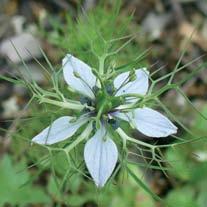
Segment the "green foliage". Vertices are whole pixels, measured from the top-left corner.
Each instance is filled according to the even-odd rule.
[[[191,169],[189,165],[192,164],[189,162],[189,158],[186,155],[186,153],[182,146],[175,149],[177,150],[169,149],[171,150],[168,150],[166,157],[167,155],[167,159],[169,162],[171,166],[172,164],[172,174],[176,177],[183,180],[184,181],[188,181],[190,178],[190,173],[191,173],[190,169]]]
[[[207,155],[206,144],[205,140],[206,130],[206,118],[197,115],[194,125],[193,130],[197,132],[197,134],[204,137],[204,139],[199,140],[195,142],[189,143],[172,149],[168,149],[166,155],[168,161],[172,168],[172,170],[168,172],[171,176],[173,175],[177,180],[175,183],[175,189],[170,192],[167,196],[166,201],[169,207],[179,206],[186,207],[205,207],[207,203],[206,190],[207,192],[207,181],[206,177],[207,171],[207,156],[202,158],[203,155]],[[201,112],[203,116],[207,116],[207,106],[204,106]],[[184,138],[189,140],[191,137],[184,135]]]
[[[166,200],[169,207],[174,207],[178,206],[187,207],[200,207],[194,199],[194,193],[192,189],[190,188],[181,188],[183,189],[178,189],[173,191],[167,196]]]
[[[26,164],[23,160],[14,166],[10,157],[11,156],[5,155],[2,160],[0,164],[0,205],[2,206],[7,203],[14,205],[25,206],[29,204],[36,204],[40,203],[43,204],[47,204],[51,203],[51,201],[44,191],[40,186],[36,186],[29,182],[32,176],[33,175],[30,175],[28,171],[23,171],[21,172],[19,171],[26,168]]]
[[[108,64],[120,66],[118,65],[126,63],[130,60],[134,60],[144,49],[144,42],[138,39],[139,27],[132,22],[132,15],[121,14],[123,13],[119,12],[119,5],[113,5],[109,6],[100,4],[95,8],[87,12],[87,14],[84,12],[78,16],[76,20],[67,13],[64,19],[65,25],[51,17],[49,22],[53,25],[53,30],[48,33],[47,31],[43,31],[44,36],[53,44],[58,48],[62,50],[64,56],[66,52],[70,53],[76,56],[96,68],[98,63],[98,58],[105,54],[107,52],[114,52],[118,49],[123,47],[125,49],[120,51],[118,54],[114,53],[113,58],[109,58]],[[131,34],[132,30],[137,32],[135,34]],[[137,66],[143,62],[139,62]],[[131,42],[134,44],[129,44]]]
[[[160,200],[152,191],[141,178],[141,174],[137,168],[132,168],[129,164],[127,168],[127,173],[120,170],[119,174],[115,176],[115,182],[112,182],[103,189],[99,190],[95,188],[92,182],[86,181],[85,167],[83,164],[82,145],[79,145],[79,149],[71,151],[70,156],[66,156],[64,152],[55,150],[53,151],[46,147],[30,147],[30,139],[53,120],[61,114],[71,114],[70,110],[65,111],[48,107],[41,108],[32,106],[30,114],[31,116],[30,120],[22,120],[21,124],[17,127],[17,133],[13,135],[14,139],[12,143],[11,151],[16,161],[19,156],[21,161],[13,166],[10,156],[5,156],[1,162],[0,167],[0,205],[7,204],[25,206],[31,203],[36,204],[41,203],[45,205],[54,202],[71,206],[83,206],[92,203],[91,206],[98,204],[104,207],[124,207],[128,206],[133,207],[155,207],[155,202],[152,198]],[[143,52],[144,45],[140,41],[136,39],[137,34],[131,35],[131,28],[136,31],[139,31],[139,27],[134,25],[131,21],[131,16],[121,14],[117,16],[118,7],[113,7],[109,8],[102,5],[89,12],[80,15],[75,22],[72,16],[66,15],[64,20],[64,24],[55,20],[51,17],[50,21],[53,26],[53,30],[49,32],[44,31],[44,36],[53,44],[62,50],[63,57],[66,52],[73,54],[93,67],[97,67],[98,63],[98,59],[106,53],[111,54],[106,62],[106,66],[115,68],[117,72],[123,72],[143,65],[142,58],[146,55],[147,51]],[[205,176],[207,172],[207,163],[196,160],[192,153],[200,150],[206,153],[204,146],[199,142],[195,142],[181,147],[176,147],[175,152],[172,148],[167,151],[167,158],[173,169],[169,173],[172,177],[177,179],[178,184],[175,184],[175,190],[170,191],[165,200],[169,207],[174,207],[178,206],[187,207],[206,207],[206,193],[207,184]],[[206,134],[206,120],[199,118],[196,122],[196,129],[201,136]],[[154,85],[165,79],[170,78],[171,82],[174,76],[182,68],[178,68],[179,63],[173,72],[153,82]],[[47,171],[45,183],[32,184],[35,179],[34,174],[37,176]],[[55,77],[53,81],[54,88],[50,92],[48,96],[59,98],[57,83]],[[145,143],[143,151],[147,149],[155,155],[157,148],[155,147],[149,149],[150,144]],[[169,85],[167,85],[157,92],[158,96],[170,89]],[[31,174],[27,164],[33,162],[35,166]],[[24,84],[24,82],[6,78],[2,77],[10,82]],[[154,161],[162,161],[162,154],[158,154]],[[68,140],[59,146],[69,145],[72,140]],[[42,91],[34,85],[33,86],[36,90],[40,90],[41,94],[45,95],[46,91]],[[188,132],[183,138],[187,140],[191,139]],[[138,146],[144,143],[136,139]],[[20,169],[25,169],[22,173],[17,173]],[[66,91],[67,99],[71,95]],[[55,72],[52,77],[59,76]],[[163,169],[161,165],[155,169]],[[207,107],[202,114],[206,114]],[[28,149],[25,156],[25,148]],[[52,65],[51,71],[55,70]],[[124,127],[129,131],[128,126]],[[24,160],[26,156],[27,161]]]

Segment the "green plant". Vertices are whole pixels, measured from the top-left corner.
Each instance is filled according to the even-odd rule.
[[[119,176],[125,170],[136,183],[156,200],[160,200],[145,183],[137,172],[132,166],[140,166],[141,164],[129,158],[130,153],[150,161],[143,164],[145,168],[159,169],[164,172],[169,169],[162,165],[164,158],[162,151],[163,148],[175,148],[182,144],[194,141],[198,139],[197,134],[187,127],[162,103],[161,98],[163,94],[170,90],[174,90],[183,96],[187,102],[191,103],[181,90],[182,85],[200,70],[204,68],[204,64],[198,67],[184,79],[177,83],[173,81],[178,72],[186,68],[190,63],[180,67],[181,58],[171,72],[155,80],[154,76],[160,69],[150,74],[144,70],[146,75],[147,74],[151,83],[148,93],[141,94],[133,93],[129,95],[125,94],[121,97],[125,101],[130,97],[136,98],[136,102],[131,105],[126,107],[124,112],[130,112],[134,108],[155,107],[161,109],[186,132],[187,136],[191,136],[191,140],[184,140],[172,144],[158,145],[155,141],[151,143],[140,141],[137,137],[133,137],[133,130],[129,130],[129,125],[134,123],[128,123],[121,121],[120,125],[116,121],[112,123],[108,130],[119,151],[119,162],[114,172],[109,180],[110,185],[108,185],[94,196],[92,192],[97,191],[91,183],[86,180],[90,178],[83,161],[83,150],[84,144],[88,139],[89,135],[100,128],[100,122],[104,120],[105,115],[113,109],[113,104],[122,105],[122,99],[118,99],[113,102],[111,98],[105,93],[105,89],[112,85],[112,80],[121,74],[128,73],[129,82],[136,80],[136,69],[146,64],[144,59],[149,50],[142,50],[142,46],[136,44],[135,38],[137,38],[137,34],[129,35],[128,27],[132,17],[118,16],[118,11],[116,7],[109,11],[102,8],[98,7],[88,15],[82,15],[75,24],[71,17],[67,17],[66,25],[61,24],[52,20],[54,29],[51,33],[44,34],[52,43],[63,50],[64,54],[68,52],[74,54],[92,66],[91,71],[103,87],[98,87],[101,94],[95,94],[97,99],[94,106],[88,103],[89,99],[85,99],[81,104],[80,94],[75,90],[79,87],[68,87],[63,84],[62,77],[62,72],[67,61],[62,66],[54,67],[42,50],[42,53],[48,65],[46,68],[36,59],[37,63],[42,68],[48,81],[48,87],[42,88],[33,80],[29,80],[23,76],[21,80],[2,76],[0,77],[14,83],[19,83],[29,89],[31,97],[31,119],[22,119],[21,123],[18,127],[18,133],[14,134],[15,139],[13,148],[19,143],[24,142],[29,149],[27,153],[29,160],[33,162],[32,166],[36,166],[39,173],[50,170],[51,174],[48,179],[47,189],[51,197],[60,205],[63,203],[73,206],[79,206],[88,202],[101,203],[108,207],[111,200],[107,197],[121,195],[133,196],[125,203],[118,200],[111,204],[112,206],[123,205],[137,205],[132,201],[135,197],[136,193],[134,185],[126,189],[120,194],[119,189],[113,186],[113,183],[119,184],[121,182]],[[29,148],[28,144],[31,142],[31,138],[48,123],[51,125],[55,119],[62,115],[69,115],[78,118],[69,120],[67,124],[74,124],[83,113],[83,111],[96,107],[96,113],[89,121],[87,130],[82,133],[83,128],[80,128],[72,138],[51,146],[47,142],[48,137],[41,139],[33,139],[34,142],[41,144],[41,147],[33,146]],[[68,78],[73,76],[79,80],[83,79],[82,74],[75,71]],[[148,205],[154,206],[153,200],[147,196]],[[22,59],[26,72],[30,76],[29,68]],[[20,152],[25,150],[25,144],[19,147]],[[124,130],[117,129],[116,124],[123,126]],[[36,107],[35,100],[41,103],[41,107]],[[170,135],[175,132],[176,128],[172,127]],[[150,153],[152,157],[146,157],[145,152]],[[153,161],[157,162],[157,166],[152,164]],[[191,104],[192,109],[198,110]],[[180,139],[180,137],[172,136],[176,139]],[[188,175],[184,175],[185,179],[188,179]],[[105,184],[105,180],[98,186]],[[133,151],[134,146],[138,151]],[[74,57],[66,55],[67,58]],[[87,83],[88,80],[81,80]],[[164,84],[159,84],[165,80]],[[76,101],[71,101],[71,99],[76,99]],[[181,59],[185,52],[184,49]],[[49,127],[48,132],[52,129]],[[69,82],[66,77],[66,82]]]

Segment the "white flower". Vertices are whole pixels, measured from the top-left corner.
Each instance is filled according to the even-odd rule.
[[[177,127],[167,118],[160,113],[147,107],[139,108],[135,107],[141,97],[147,94],[149,84],[148,71],[144,68],[136,70],[132,72],[125,72],[117,76],[111,84],[111,80],[104,79],[101,85],[101,80],[96,77],[93,72],[91,67],[73,56],[68,54],[63,60],[63,72],[64,78],[69,87],[75,91],[79,92],[85,99],[85,104],[90,105],[90,111],[82,115],[78,118],[69,116],[64,116],[57,119],[48,127],[32,139],[34,143],[50,145],[67,139],[73,136],[83,124],[87,130],[87,133],[83,133],[84,139],[89,135],[92,134],[92,127],[88,127],[96,117],[98,125],[94,134],[86,143],[84,150],[84,157],[86,165],[95,183],[99,187],[103,187],[111,175],[114,169],[118,159],[118,150],[107,128],[110,127],[115,129],[117,126],[112,125],[112,121],[116,124],[118,119],[127,121],[143,134],[152,137],[165,137],[177,132]],[[127,106],[131,106],[131,110],[127,110]]]

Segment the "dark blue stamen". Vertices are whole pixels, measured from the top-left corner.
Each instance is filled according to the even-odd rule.
[[[115,119],[108,119],[108,122],[114,130],[115,130],[120,127],[120,121]]]
[[[93,131],[96,131],[97,130],[96,126],[96,122],[93,122],[92,125]]]
[[[106,84],[106,90],[109,95],[113,95],[114,90],[114,86],[112,84],[108,84],[107,86]]]
[[[84,96],[81,96],[80,98],[80,102],[82,105],[87,104],[88,106],[92,106],[93,102],[92,104],[92,100]]]
[[[83,114],[91,112],[91,110],[90,109],[85,107],[82,111]]]
[[[100,89],[100,88],[96,86],[95,85],[92,89],[95,95],[96,94],[97,94]]]

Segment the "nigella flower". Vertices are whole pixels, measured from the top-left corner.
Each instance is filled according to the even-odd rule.
[[[149,72],[144,68],[122,73],[116,76],[113,81],[109,73],[102,76],[98,74],[89,66],[80,60],[69,54],[63,59],[63,72],[64,78],[69,87],[80,94],[82,105],[87,106],[87,110],[79,117],[64,116],[57,119],[48,127],[32,139],[33,142],[40,144],[50,145],[67,139],[73,136],[81,126],[84,129],[83,134],[73,142],[77,143],[91,136],[86,143],[84,149],[84,159],[89,172],[97,186],[103,187],[111,175],[115,167],[118,160],[118,150],[114,140],[112,130],[116,133],[116,129],[119,128],[119,120],[127,121],[138,130],[145,135],[152,137],[165,137],[177,132],[177,128],[170,120],[160,113],[145,106],[140,107],[139,102],[147,93],[149,85]],[[95,132],[93,133],[93,128],[95,128]]]

